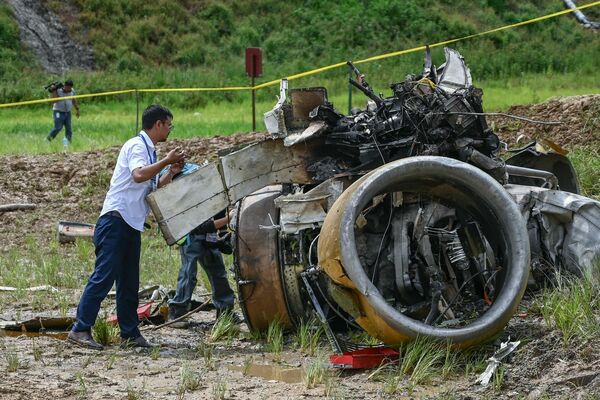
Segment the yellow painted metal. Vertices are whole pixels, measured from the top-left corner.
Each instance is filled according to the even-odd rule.
[[[391,346],[397,346],[412,339],[402,334],[393,328],[379,316],[375,309],[371,306],[367,298],[357,289],[355,284],[346,274],[341,259],[340,226],[343,214],[353,193],[370,174],[367,174],[352,185],[340,196],[328,213],[321,230],[318,245],[318,254],[319,264],[335,283],[351,290],[355,306],[360,312],[360,317],[356,318],[356,322],[370,335]]]

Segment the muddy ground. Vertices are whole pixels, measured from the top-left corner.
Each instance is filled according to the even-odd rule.
[[[185,330],[170,328],[144,332],[147,338],[160,347],[153,351],[120,350],[117,345],[100,352],[73,347],[59,337],[0,336],[0,399],[75,398],[106,399],[122,398],[173,399],[235,398],[240,399],[284,398],[378,398],[391,397],[386,392],[386,383],[369,379],[370,371],[344,372],[310,389],[303,379],[303,370],[319,361],[319,357],[309,357],[294,349],[292,336],[288,336],[281,360],[264,350],[264,345],[243,334],[230,342],[218,342],[206,347],[207,334],[214,316],[212,312],[200,312],[192,318],[192,328]],[[59,219],[94,223],[98,215],[119,148],[113,148],[79,153],[0,157],[0,204],[29,203],[38,205],[35,210],[0,214],[0,257],[24,246],[24,241],[33,237],[42,248],[56,240],[56,224]],[[419,385],[411,392],[401,384],[394,398],[570,398],[600,398],[600,338],[565,347],[559,332],[548,327],[541,318],[529,310],[530,297],[507,328],[501,339],[522,340],[521,345],[505,366],[505,376],[499,388],[483,388],[474,383],[477,373],[466,370],[445,380],[434,377],[426,384]],[[543,104],[513,107],[507,112],[538,120],[562,121],[563,125],[532,125],[506,117],[489,117],[488,122],[512,148],[535,138],[545,138],[569,149],[582,145],[600,147],[600,96],[577,96],[557,99]],[[183,146],[194,163],[215,157],[217,151],[264,137],[257,133],[170,142],[159,146],[160,154],[177,145]],[[21,321],[37,315],[56,316],[56,308],[39,312],[16,300],[0,309],[0,320],[15,320],[17,308]],[[182,374],[200,378],[194,390],[181,394]],[[20,368],[10,372],[10,354],[17,354]],[[74,290],[68,314],[73,315],[80,290]],[[492,354],[495,343],[479,350],[485,358]]]

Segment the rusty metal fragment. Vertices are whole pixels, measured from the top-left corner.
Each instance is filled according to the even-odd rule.
[[[238,212],[240,217],[238,222],[235,249],[236,261],[236,276],[239,299],[247,323],[251,329],[260,330],[267,329],[271,321],[278,320],[286,327],[292,327],[292,322],[287,308],[278,250],[278,232],[272,229],[257,230],[258,225],[267,225],[278,218],[279,212],[272,201],[281,194],[281,186],[269,186],[247,197],[242,201]]]
[[[58,241],[62,244],[75,242],[76,238],[81,237],[87,238],[91,238],[94,236],[95,226],[94,224],[90,224],[77,222],[65,221],[59,221],[57,229],[58,233]]]

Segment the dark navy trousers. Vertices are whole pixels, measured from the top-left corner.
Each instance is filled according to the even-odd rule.
[[[141,233],[128,225],[121,217],[105,214],[98,219],[94,235],[94,240],[96,259],[95,268],[83,292],[77,311],[77,318],[73,331],[89,331],[94,324],[100,309],[101,303],[105,298],[116,280],[116,293],[117,315],[122,338],[135,338],[140,336],[137,313],[139,284],[139,269]]]
[[[71,112],[53,111],[54,128],[50,132],[48,135],[48,140],[54,139],[63,127],[65,127],[65,136],[69,142],[72,140],[72,131],[71,116]]]

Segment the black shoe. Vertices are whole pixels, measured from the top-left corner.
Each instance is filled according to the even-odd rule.
[[[67,337],[67,341],[73,343],[82,347],[88,348],[96,350],[103,350],[104,346],[96,342],[93,338],[90,332],[85,331],[81,332],[70,331]]]
[[[135,338],[122,338],[120,347],[123,349],[133,348],[137,347],[144,348],[149,348],[154,347],[141,335]]]
[[[51,142],[53,138],[49,136],[47,136],[46,139],[48,142]]]
[[[170,321],[179,318],[187,313],[186,308],[171,306],[173,305],[169,305],[168,312],[168,316],[167,320]]]

